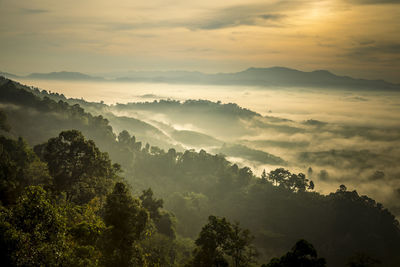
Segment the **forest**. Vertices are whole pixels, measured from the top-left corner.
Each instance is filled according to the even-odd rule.
[[[257,151],[235,142],[226,144],[217,137],[175,132],[175,136],[188,139],[186,143],[201,139],[198,145],[209,144],[203,149],[188,149],[180,143],[171,143],[161,131],[144,122],[123,116],[129,105],[113,106],[122,114],[114,115],[105,104],[66,99],[63,95],[49,93],[0,77],[0,166],[0,234],[1,262],[6,266],[267,266],[400,266],[400,226],[395,216],[380,203],[341,184],[334,192],[323,194],[316,191],[318,183],[312,180],[313,171],[310,167],[306,173],[291,170],[285,160],[267,152]],[[190,110],[199,109],[206,115],[197,121],[207,127],[207,111],[216,109],[221,116],[214,117],[215,132],[232,130],[238,117],[242,120],[256,117],[260,125],[265,118],[256,113],[233,104],[224,104],[202,101],[188,101],[182,104],[171,101],[131,105],[142,110],[153,108],[166,110],[172,115],[179,113],[176,107],[186,109],[185,116],[190,116]],[[277,167],[258,175],[249,167],[231,162],[226,154],[266,162]],[[352,159],[353,154],[332,151],[323,153],[302,153],[301,160],[305,162],[329,160],[331,153]],[[302,129],[280,124],[275,126],[288,132]],[[157,133],[154,144],[142,139],[150,133]],[[123,129],[129,123],[140,126],[137,134],[134,127]],[[314,127],[325,127],[314,121],[308,121]],[[375,156],[360,152],[359,158]],[[271,126],[278,118],[267,118]],[[231,127],[218,126],[222,120]],[[169,125],[158,125],[164,129]]]

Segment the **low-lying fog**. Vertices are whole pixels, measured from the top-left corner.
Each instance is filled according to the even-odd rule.
[[[184,101],[188,99],[203,99],[225,103],[236,103],[240,106],[259,113],[263,116],[238,121],[236,126],[223,131],[214,124],[207,124],[206,114],[194,114],[192,119],[179,117],[179,114],[165,113],[133,105],[129,112],[110,108],[115,115],[131,116],[149,123],[161,130],[168,133],[160,124],[178,130],[190,130],[205,134],[223,142],[239,144],[252,149],[261,150],[282,158],[288,163],[284,166],[292,171],[308,173],[315,182],[317,191],[324,193],[335,191],[340,184],[344,184],[350,189],[356,189],[361,194],[366,194],[385,204],[399,217],[400,210],[400,93],[390,92],[315,89],[273,88],[200,85],[95,82],[71,82],[40,80],[23,80],[22,83],[62,94],[68,97],[98,102],[103,101],[108,104],[151,101],[162,99],[170,99]],[[264,167],[267,172],[278,165],[260,163],[235,156],[230,158],[233,161],[251,166],[255,174],[259,175]],[[205,146],[208,152],[211,148]],[[308,172],[310,166],[312,171]]]

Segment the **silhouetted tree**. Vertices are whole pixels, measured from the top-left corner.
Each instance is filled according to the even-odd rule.
[[[264,169],[261,176],[261,182],[265,184],[267,181],[267,175],[265,169]]]
[[[351,257],[350,258],[346,266],[351,267],[372,267],[379,266],[381,262],[380,261],[369,256],[363,253],[357,253]]]
[[[131,137],[128,131],[124,130],[123,131],[119,133],[118,138],[118,142],[122,143],[123,144],[128,146],[131,145],[131,141],[132,141]]]
[[[318,267],[322,267],[326,266],[326,262],[324,258],[318,258],[317,253],[314,247],[308,242],[302,239],[303,240],[299,240],[291,250],[280,258],[273,258],[266,266],[264,263],[263,267]]]
[[[307,173],[308,177],[312,177],[313,173],[313,171],[312,167],[309,167],[307,171]]]
[[[339,192],[346,192],[347,191],[347,187],[344,185],[342,184],[338,187],[340,188],[336,191]]]

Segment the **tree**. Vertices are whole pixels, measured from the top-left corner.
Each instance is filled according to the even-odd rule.
[[[142,206],[148,210],[151,218],[155,221],[158,221],[161,217],[160,211],[159,209],[163,207],[163,200],[161,199],[157,199],[153,198],[153,192],[151,188],[146,189],[148,190],[144,190],[143,189],[142,194],[139,198],[142,202]]]
[[[140,245],[144,252],[145,256],[145,263],[148,266],[177,266],[176,263],[178,255],[178,247],[175,241],[162,234],[156,233],[145,239],[140,242]]]
[[[81,206],[71,205],[65,205],[65,209],[67,218],[67,224],[70,242],[71,242],[71,252],[68,256],[68,265],[71,266],[81,267],[94,266],[99,266],[101,258],[101,253],[99,247],[100,240],[105,229],[105,225],[103,219],[99,215],[101,207],[99,198],[94,198],[87,204]]]
[[[351,257],[348,262],[346,266],[351,267],[372,267],[380,265],[381,262],[380,261],[369,256],[363,253],[357,253]]]
[[[314,188],[314,182],[307,179],[305,175],[303,173],[295,174],[283,168],[279,168],[272,171],[268,174],[268,178],[275,186],[279,186],[288,190],[295,192],[304,192],[307,190],[313,190]]]
[[[267,181],[267,175],[265,169],[264,169],[261,176],[261,181],[264,185]]]
[[[310,181],[308,188],[309,190],[313,190],[315,187],[314,182],[312,181]]]
[[[150,217],[153,221],[159,233],[163,234],[173,239],[175,238],[175,231],[172,219],[172,215],[167,212],[160,212],[163,207],[163,199],[155,199],[153,196],[153,192],[151,188],[147,188],[149,189],[143,191],[141,196],[139,198],[141,201],[142,205],[149,213]]]
[[[123,131],[119,133],[118,138],[118,142],[128,146],[130,145],[132,140],[130,135],[128,131],[124,130]]]
[[[326,262],[324,258],[318,258],[317,253],[314,247],[310,243],[303,239],[301,239],[296,243],[292,249],[280,258],[273,258],[268,265],[261,265],[264,267],[295,267],[293,266],[300,267],[322,267],[326,266]]]
[[[176,237],[175,225],[174,216],[170,213],[166,211],[165,211],[161,213],[161,217],[160,218],[155,224],[156,224],[157,230],[159,233],[164,235],[172,239],[175,239]]]
[[[65,193],[67,201],[73,202],[76,204],[83,204],[87,203],[96,196],[105,197],[110,190],[113,184],[117,179],[117,174],[121,168],[116,164],[112,165],[110,160],[108,154],[100,151],[92,140],[86,140],[82,134],[78,130],[62,131],[58,137],[49,139],[49,141],[41,145],[36,146],[34,149],[41,159],[47,162],[50,174],[54,179],[54,189],[56,193]]]
[[[253,174],[250,168],[248,167],[244,167],[240,169],[239,170],[238,176],[237,178],[237,182],[239,186],[240,187],[248,185],[253,177]]]
[[[337,192],[346,192],[347,191],[347,187],[343,184],[342,183],[339,187],[339,189],[337,189]]]
[[[194,256],[192,260],[189,264],[189,266],[228,266],[228,260],[231,259],[234,266],[249,266],[249,264],[253,262],[256,255],[255,249],[251,245],[252,238],[248,229],[241,229],[237,223],[233,224],[229,223],[225,218],[220,218],[213,216],[209,216],[208,220],[209,222],[204,226],[195,242],[197,246],[194,252]]]
[[[149,221],[149,214],[140,204],[139,200],[132,197],[128,189],[125,184],[119,182],[116,183],[112,193],[107,196],[106,202],[104,208],[104,219],[107,229],[104,234],[102,252],[103,250],[103,263],[107,266],[130,266],[141,265],[143,255],[141,255],[140,248],[137,244],[138,241],[142,240],[145,236]]]
[[[209,221],[202,229],[198,237],[195,242],[197,246],[194,252],[194,257],[191,263],[190,262],[191,266],[228,266],[228,263],[224,256],[224,253],[231,230],[229,222],[224,218],[220,218],[213,216],[209,216],[208,221]]]
[[[283,168],[277,168],[279,169],[272,170],[268,175],[269,180],[276,186],[279,185],[289,178],[291,174],[289,171]]]
[[[253,236],[250,235],[250,231],[247,229],[241,229],[238,223],[231,224],[231,230],[229,238],[227,242],[228,243],[226,249],[226,254],[232,257],[233,261],[233,265],[236,267],[243,266],[249,266],[250,264],[255,262],[255,258],[257,255],[256,249],[251,245],[252,239],[253,241]]]
[[[41,162],[34,152],[30,149],[22,138],[15,140],[0,136],[0,201],[2,204],[7,206],[15,203],[18,198],[22,193],[25,187],[31,185],[41,185],[45,187],[50,187],[52,183],[52,180],[49,174],[45,163]]]
[[[32,186],[27,188],[16,204],[11,210],[7,211],[3,209],[0,214],[0,232],[1,262],[7,266],[61,266],[66,262],[67,248],[65,234],[65,220],[59,207],[52,204],[45,191],[39,186]]]
[[[7,117],[6,113],[2,110],[0,110],[0,130],[2,130],[6,132],[9,132],[10,131],[10,127],[8,123],[7,122]]]

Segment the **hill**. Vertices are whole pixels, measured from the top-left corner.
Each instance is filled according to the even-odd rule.
[[[163,83],[198,84],[229,85],[241,85],[267,87],[300,87],[323,88],[339,88],[351,90],[400,90],[400,85],[387,82],[383,80],[378,80],[358,79],[346,76],[338,76],[326,70],[317,70],[308,72],[282,67],[271,67],[269,68],[249,68],[241,72],[208,74],[199,72],[179,71],[144,71],[128,72],[117,74],[102,74],[109,77],[108,78],[92,76],[77,72],[67,72],[35,73],[25,76],[19,76],[8,73],[0,73],[2,75],[9,78],[30,79],[36,79],[94,81],[140,82]]]
[[[61,130],[76,129],[80,130],[109,154],[112,161],[120,163],[133,192],[137,193],[151,187],[156,195],[164,199],[166,208],[175,214],[177,234],[182,237],[194,239],[201,229],[210,214],[225,217],[232,221],[237,221],[250,230],[255,237],[254,243],[260,253],[259,262],[266,262],[273,257],[281,255],[289,249],[295,241],[304,238],[314,244],[320,255],[326,258],[329,266],[344,266],[349,258],[360,253],[380,260],[383,266],[399,266],[400,232],[399,224],[391,212],[369,197],[360,195],[354,190],[349,192],[344,185],[335,192],[325,195],[314,192],[314,185],[303,173],[296,174],[280,167],[258,178],[249,167],[240,167],[230,162],[221,154],[214,155],[202,150],[198,152],[191,150],[179,152],[172,148],[167,151],[155,146],[144,145],[130,133],[125,131],[116,136],[108,120],[101,116],[95,116],[87,112],[77,104],[71,105],[61,100],[57,102],[47,97],[42,98],[32,93],[32,89],[3,78],[0,82],[0,101],[2,109],[7,115],[11,130],[10,136],[22,136],[32,144],[44,143],[49,137],[56,137]],[[276,159],[267,154],[259,155],[239,147],[233,147],[235,153],[249,153],[253,156]],[[52,157],[47,157],[48,162],[58,162]],[[34,150],[41,152],[44,146],[40,145]],[[29,169],[30,175],[36,169]],[[91,175],[83,177],[90,180]]]

